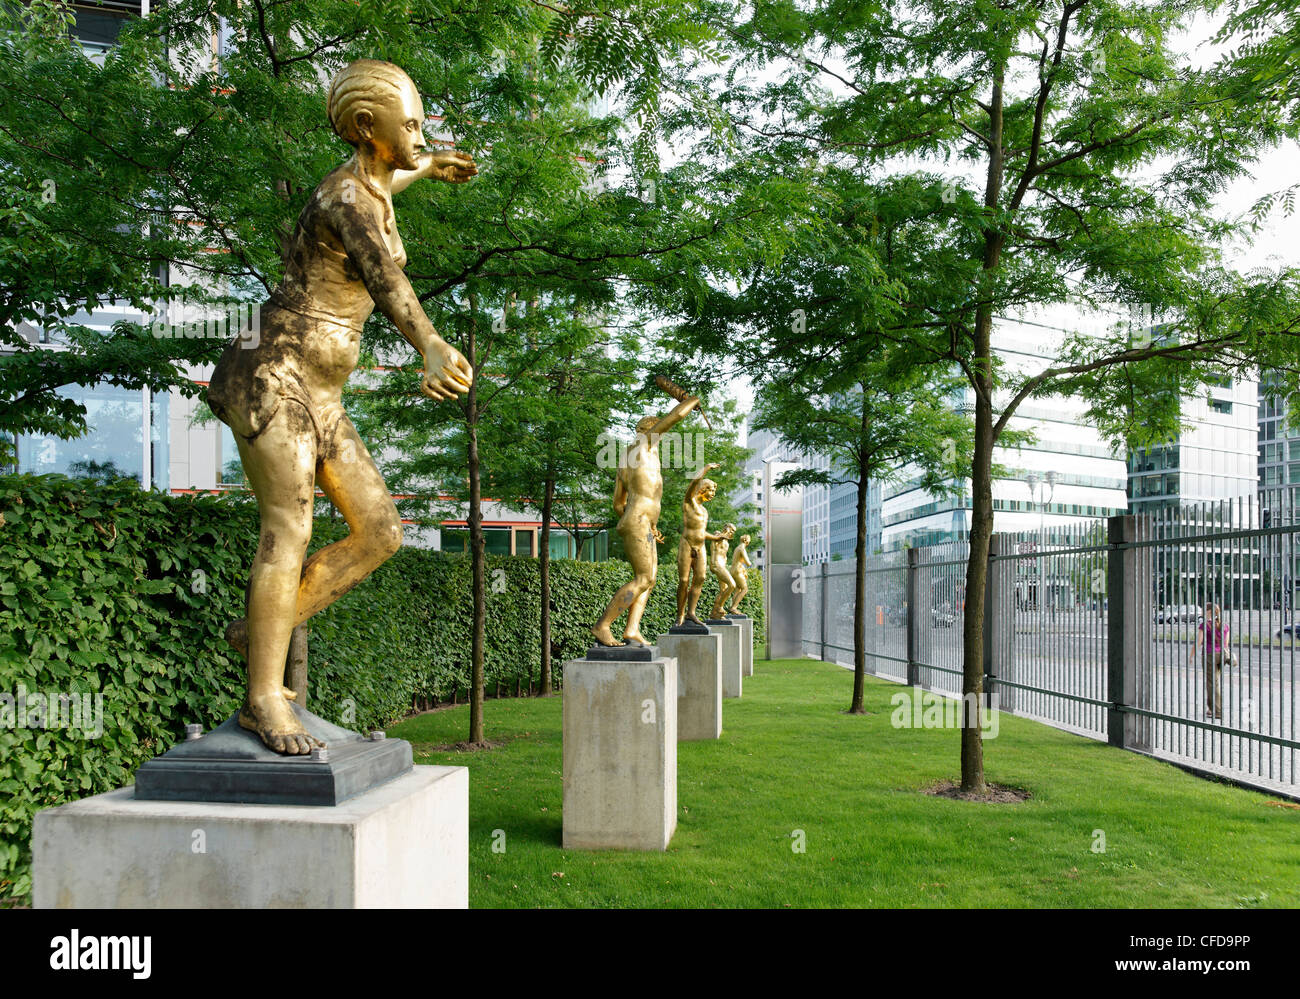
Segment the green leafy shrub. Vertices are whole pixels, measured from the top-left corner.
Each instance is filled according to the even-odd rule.
[[[223,642],[225,626],[243,613],[245,585],[257,538],[257,508],[238,496],[180,497],[141,491],[132,479],[104,484],[55,476],[0,476],[0,693],[102,696],[102,731],[93,737],[82,727],[25,727],[23,718],[6,719],[0,704],[0,899],[25,898],[30,891],[31,818],[38,809],[130,784],[139,765],[179,741],[188,722],[212,728],[236,711],[244,682],[244,661]],[[468,689],[470,669],[471,573],[469,556],[404,547],[367,580],[311,621],[308,707],[328,719],[362,731],[383,727],[410,711],[415,698],[446,700]],[[486,689],[526,687],[540,675],[540,598],[537,560],[494,555],[487,564]],[[559,682],[564,661],[584,655],[591,642],[589,628],[631,571],[625,563],[552,562],[552,667]],[[643,620],[643,632],[652,639],[670,626],[675,616],[675,572],[667,557]],[[762,632],[761,574],[752,569],[745,609],[755,620],[756,644]],[[343,536],[345,524],[318,519],[313,543],[318,547]],[[709,608],[717,587],[711,577],[699,604]]]

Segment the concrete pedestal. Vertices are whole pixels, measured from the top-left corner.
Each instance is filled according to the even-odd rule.
[[[741,630],[740,644],[741,664],[742,675],[748,677],[753,676],[753,619],[744,615],[729,615],[728,619],[738,625]]]
[[[37,813],[33,833],[33,892],[35,908],[468,908],[468,768],[421,766],[378,787],[331,807],[136,800],[133,785]]]
[[[565,664],[563,692],[563,848],[568,849],[601,849],[666,850],[677,823],[677,734],[678,664],[675,658],[664,657],[648,662],[598,662],[575,659]]]
[[[723,698],[738,698],[742,696],[741,629],[733,619],[707,619],[706,623],[710,630],[721,637],[721,663]]]
[[[656,643],[665,655],[676,658],[678,663],[677,734],[678,742],[720,738],[722,728],[721,637],[710,632],[702,635],[693,635],[664,633]]]

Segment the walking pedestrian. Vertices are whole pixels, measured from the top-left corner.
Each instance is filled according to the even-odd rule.
[[[1196,645],[1189,661],[1194,662],[1198,651],[1202,652],[1206,686],[1207,718],[1222,720],[1222,668],[1228,636],[1228,627],[1222,619],[1221,610],[1217,604],[1206,604],[1203,619],[1198,626]]]

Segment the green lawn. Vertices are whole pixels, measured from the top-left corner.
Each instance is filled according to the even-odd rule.
[[[389,731],[414,743],[417,763],[465,765],[470,769],[470,904],[477,907],[916,906],[999,907],[1272,907],[1300,905],[1300,811],[1267,805],[1270,797],[1203,780],[1157,762],[1005,714],[985,749],[988,779],[1030,790],[1032,799],[1018,804],[968,803],[921,794],[917,789],[958,774],[958,734],[952,730],[893,729],[889,696],[907,688],[868,678],[866,716],[846,715],[853,676],[839,667],[809,660],[757,661],[742,700],[725,702],[721,740],[678,744],[678,827],[667,853],[565,851],[561,847],[561,699],[489,700],[486,709],[487,737],[506,743],[488,752],[466,753],[434,749],[465,738],[468,709],[460,707],[408,719]],[[1104,830],[1106,851],[1093,853],[1094,830]],[[807,851],[795,853],[793,831],[803,830]],[[504,852],[493,852],[494,830],[504,830]]]

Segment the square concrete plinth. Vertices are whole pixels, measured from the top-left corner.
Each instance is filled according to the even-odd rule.
[[[659,636],[657,644],[664,654],[676,658],[678,663],[677,737],[679,742],[719,738],[722,730],[721,636],[711,633],[701,635],[664,633]]]
[[[727,619],[707,619],[706,623],[710,630],[721,637],[721,661],[723,698],[738,698],[742,696],[742,677],[743,679],[741,645],[742,631],[736,621]]]
[[[664,657],[648,662],[570,661],[564,666],[563,705],[563,847],[567,849],[598,849],[665,850],[675,830],[677,818],[677,659]]]
[[[753,619],[747,616],[730,614],[726,616],[741,628],[740,648],[742,676],[749,677],[753,676]]]
[[[421,766],[380,786],[331,807],[136,800],[132,786],[41,811],[36,815],[33,836],[33,892],[35,908],[468,908],[468,768]]]

